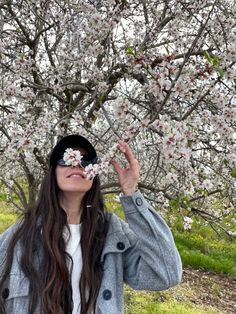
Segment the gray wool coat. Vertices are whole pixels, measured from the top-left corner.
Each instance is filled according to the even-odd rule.
[[[121,202],[124,209],[127,223],[120,219],[114,214],[110,214],[109,218],[110,220],[108,234],[101,258],[104,269],[104,273],[98,298],[96,314],[120,314],[124,313],[124,309],[123,286],[125,282],[135,289],[142,290],[163,290],[180,283],[182,274],[182,267],[180,257],[175,245],[170,229],[158,213],[152,208],[139,191],[129,196],[121,196]],[[7,314],[27,314],[29,295],[29,282],[22,272],[19,266],[20,246],[17,244],[10,275],[8,280],[0,293],[1,299],[5,307]],[[18,224],[15,224],[0,235],[0,276],[1,276],[8,243]],[[41,313],[37,309],[36,314]]]

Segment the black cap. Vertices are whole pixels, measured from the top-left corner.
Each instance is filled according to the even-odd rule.
[[[85,138],[82,136],[78,135],[74,134],[76,135],[71,135],[63,137],[56,145],[53,149],[51,153],[49,163],[50,161],[50,166],[55,166],[57,165],[57,161],[63,158],[64,153],[67,148],[74,148],[78,147],[83,148],[85,149],[87,153],[85,157],[85,159],[89,161],[92,160],[97,159],[97,154],[95,149],[91,143]]]

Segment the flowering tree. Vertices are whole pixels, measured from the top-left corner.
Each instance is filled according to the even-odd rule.
[[[1,79],[0,94],[1,102],[0,133],[0,167],[2,186],[18,196],[20,202],[14,205],[23,208],[34,206],[41,177],[47,166],[47,155],[59,136],[75,132],[88,137],[95,145],[103,164],[102,186],[104,193],[118,191],[117,179],[108,166],[109,159],[117,155],[116,144],[120,138],[129,142],[141,164],[141,175],[139,187],[149,198],[166,210],[179,211],[183,216],[186,229],[190,228],[193,214],[198,214],[214,226],[220,226],[230,234],[234,234],[235,217],[236,137],[235,133],[236,123],[235,73],[236,51],[236,8],[233,0],[132,0],[81,0],[2,0],[0,4],[0,47]],[[226,214],[231,218],[232,226],[222,226],[221,221]]]

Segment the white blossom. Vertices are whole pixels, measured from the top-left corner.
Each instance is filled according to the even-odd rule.
[[[193,221],[190,217],[185,216],[183,221],[184,225],[184,230],[191,230],[192,225]]]
[[[82,156],[79,150],[74,150],[71,148],[67,148],[63,156],[63,160],[65,161],[65,165],[74,167],[80,165],[81,163]]]

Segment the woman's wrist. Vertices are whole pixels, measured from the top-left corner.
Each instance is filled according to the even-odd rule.
[[[135,187],[131,188],[122,189],[123,195],[128,196],[129,195],[133,195],[131,194],[135,193],[138,189],[136,185]]]

